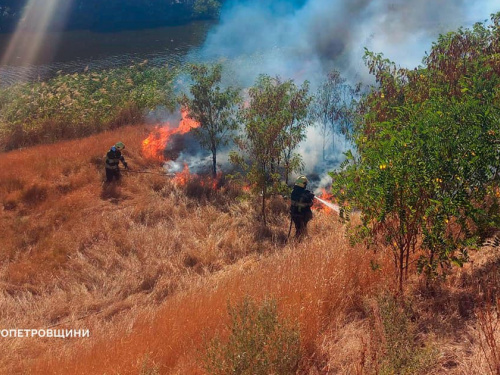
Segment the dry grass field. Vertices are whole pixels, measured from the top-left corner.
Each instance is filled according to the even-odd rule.
[[[162,172],[160,162],[145,159],[141,153],[142,142],[152,130],[147,126],[134,126],[81,139],[0,154],[0,193],[2,214],[0,220],[0,329],[90,329],[89,338],[0,338],[0,373],[11,374],[206,374],[206,351],[214,337],[228,338],[229,308],[249,297],[258,304],[271,298],[277,303],[278,316],[299,329],[301,358],[294,372],[301,374],[490,374],[499,374],[500,336],[495,302],[498,283],[498,254],[490,247],[472,255],[473,262],[456,271],[444,282],[430,287],[417,278],[409,281],[405,299],[395,299],[392,260],[382,249],[351,246],[336,215],[321,209],[310,224],[309,237],[302,242],[286,241],[288,230],[287,202],[278,196],[268,204],[273,212],[268,229],[259,226],[256,199],[229,183],[219,183],[216,189],[204,179],[194,176],[185,184],[157,174],[124,173],[120,184],[104,185],[103,155],[118,139],[126,143],[125,158],[134,171]]]

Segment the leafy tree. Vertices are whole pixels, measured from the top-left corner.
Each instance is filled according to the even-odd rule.
[[[277,163],[284,165],[284,180],[287,185],[289,181],[289,177],[291,173],[302,169],[302,163],[300,155],[293,153],[301,141],[305,139],[305,130],[311,123],[308,115],[308,111],[312,98],[309,94],[309,85],[307,81],[300,87],[297,87],[291,79],[282,83],[278,79],[277,84],[282,86],[286,93],[285,100],[283,104],[281,117],[283,122],[284,127],[278,139],[280,149],[283,149]]]
[[[238,128],[235,119],[237,105],[240,100],[239,90],[231,87],[224,89],[221,88],[221,84],[222,64],[212,65],[190,65],[188,68],[193,83],[190,88],[191,98],[186,95],[181,96],[180,101],[181,105],[188,109],[188,117],[200,123],[200,127],[193,130],[194,135],[197,137],[201,145],[211,151],[212,155],[212,171],[214,178],[216,175],[217,150],[228,143],[230,133]]]
[[[356,111],[356,104],[360,91],[361,85],[353,87],[347,83],[347,80],[341,76],[337,70],[332,70],[328,75],[326,80],[319,88],[313,102],[311,115],[318,123],[323,140],[323,160],[326,160],[326,148],[329,137],[331,136],[331,145],[333,150],[335,143],[335,133],[340,132],[346,136],[350,130]]]
[[[305,130],[309,123],[307,119],[307,109],[311,99],[308,94],[308,83],[306,82],[299,88],[290,80],[283,82],[278,78],[273,78],[266,75],[261,75],[254,86],[250,88],[248,94],[250,98],[248,105],[240,110],[239,116],[244,126],[244,134],[237,138],[237,144],[242,154],[232,153],[230,157],[233,163],[244,168],[255,192],[262,194],[262,215],[264,223],[266,223],[266,213],[265,207],[266,199],[270,193],[279,191],[281,186],[280,180],[282,176],[287,181],[290,173],[298,171],[302,168],[301,157],[293,152],[297,146],[305,137]]]
[[[500,37],[500,14],[496,14],[492,25],[476,24],[472,30],[459,30],[440,37],[424,60],[426,66],[411,70],[400,68],[380,55],[366,52],[366,61],[378,84],[363,100],[361,110],[364,116],[356,125],[352,136],[357,150],[348,154],[348,159],[342,168],[333,173],[333,190],[343,205],[354,205],[362,211],[362,224],[356,228],[355,239],[370,238],[391,247],[401,291],[414,253],[420,271],[424,271],[429,277],[445,273],[451,263],[461,264],[467,260],[467,248],[473,246],[481,229],[498,221],[498,192],[500,157],[499,137],[500,131]]]

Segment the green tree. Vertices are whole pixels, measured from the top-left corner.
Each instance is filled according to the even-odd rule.
[[[340,169],[333,173],[333,190],[342,204],[355,206],[361,210],[362,224],[354,231],[356,239],[367,238],[381,242],[392,249],[401,291],[414,255],[420,271],[424,271],[429,277],[445,273],[451,263],[461,264],[467,260],[467,248],[474,246],[481,229],[498,221],[498,190],[500,158],[499,138],[500,130],[500,26],[498,13],[493,19],[492,25],[476,24],[472,30],[459,30],[440,37],[424,60],[425,66],[412,70],[400,68],[380,55],[366,52],[366,61],[378,84],[363,100],[361,110],[364,118],[356,124],[353,133],[355,152],[348,152],[348,159]]]
[[[305,137],[305,130],[309,123],[307,119],[307,109],[311,99],[308,94],[308,83],[306,82],[299,88],[290,80],[283,82],[278,78],[273,78],[266,75],[261,75],[254,86],[250,88],[248,94],[250,98],[249,104],[240,110],[239,117],[244,126],[244,134],[235,140],[242,154],[234,152],[230,155],[231,162],[242,167],[255,192],[262,194],[262,218],[266,225],[266,200],[271,193],[280,191],[282,177],[286,182],[290,173],[298,171],[302,168],[301,156],[293,152],[297,146]]]
[[[305,139],[305,131],[307,127],[311,125],[310,116],[307,115],[312,98],[309,94],[309,84],[306,80],[301,87],[297,87],[291,79],[282,83],[277,79],[277,85],[282,85],[282,89],[286,93],[280,115],[283,122],[283,130],[278,139],[279,143],[279,147],[282,151],[277,164],[283,164],[284,171],[283,171],[285,183],[288,184],[291,172],[302,170],[302,161],[301,156],[293,152],[301,141]]]
[[[318,89],[312,104],[311,113],[314,120],[318,121],[318,125],[323,139],[322,149],[323,153],[323,160],[326,160],[326,149],[330,136],[332,149],[334,149],[335,143],[335,134],[338,132],[347,135],[351,129],[356,112],[356,106],[361,86],[359,85],[353,87],[347,83],[347,80],[341,76],[337,70],[333,70],[328,73],[326,80]]]
[[[222,146],[226,145],[230,139],[231,132],[237,129],[237,124],[235,116],[240,98],[239,90],[231,87],[221,89],[222,67],[221,63],[212,66],[206,65],[193,65],[187,67],[193,83],[190,88],[191,98],[186,95],[182,95],[179,100],[182,106],[188,110],[188,117],[196,121],[200,124],[199,128],[193,129],[193,133],[197,138],[202,146],[208,149],[212,154],[212,171],[214,178],[217,173],[216,167],[217,157],[217,150]]]

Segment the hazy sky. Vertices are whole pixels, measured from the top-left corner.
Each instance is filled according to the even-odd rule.
[[[499,1],[487,0],[474,1],[464,0],[308,0],[300,2],[287,0],[230,0],[223,9],[220,23],[210,32],[203,53],[210,58],[228,57],[239,66],[240,78],[245,85],[251,83],[258,73],[277,74],[284,77],[314,80],[314,75],[329,69],[333,66],[354,78],[362,78],[366,73],[362,59],[365,47],[375,52],[382,52],[387,57],[404,66],[413,67],[420,63],[424,54],[438,35],[462,26],[470,26],[479,21],[489,20],[490,14],[500,10]]]

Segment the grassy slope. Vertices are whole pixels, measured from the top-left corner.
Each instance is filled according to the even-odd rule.
[[[112,187],[103,186],[102,156],[110,145],[121,139],[127,146],[125,156],[134,169],[158,170],[159,166],[140,157],[140,144],[151,130],[142,125],[78,140],[27,149],[0,155],[0,194],[3,210],[1,217],[0,254],[0,327],[5,328],[44,328],[91,329],[90,339],[2,339],[0,366],[7,373],[20,373],[28,369],[34,374],[83,374],[104,373],[137,374],[147,365],[164,373],[188,374],[203,373],[200,359],[205,344],[228,320],[226,306],[250,295],[258,300],[269,296],[277,298],[281,315],[299,323],[304,356],[301,368],[303,373],[369,373],[374,371],[374,358],[383,354],[373,321],[377,311],[375,297],[392,284],[390,259],[360,247],[349,247],[343,228],[329,213],[319,212],[311,225],[311,239],[302,243],[285,243],[288,227],[287,204],[278,198],[270,204],[277,214],[267,231],[255,225],[254,201],[229,186],[217,192],[199,186],[199,180],[180,188],[165,177],[143,174],[128,174],[120,185]],[[408,293],[414,297],[419,334],[439,350],[433,373],[487,373],[488,369],[474,330],[474,301],[479,275],[484,279],[498,273],[494,267],[488,272],[477,261],[474,266],[456,273],[445,286],[426,296],[416,285]],[[379,264],[381,270],[371,271],[371,262]]]

